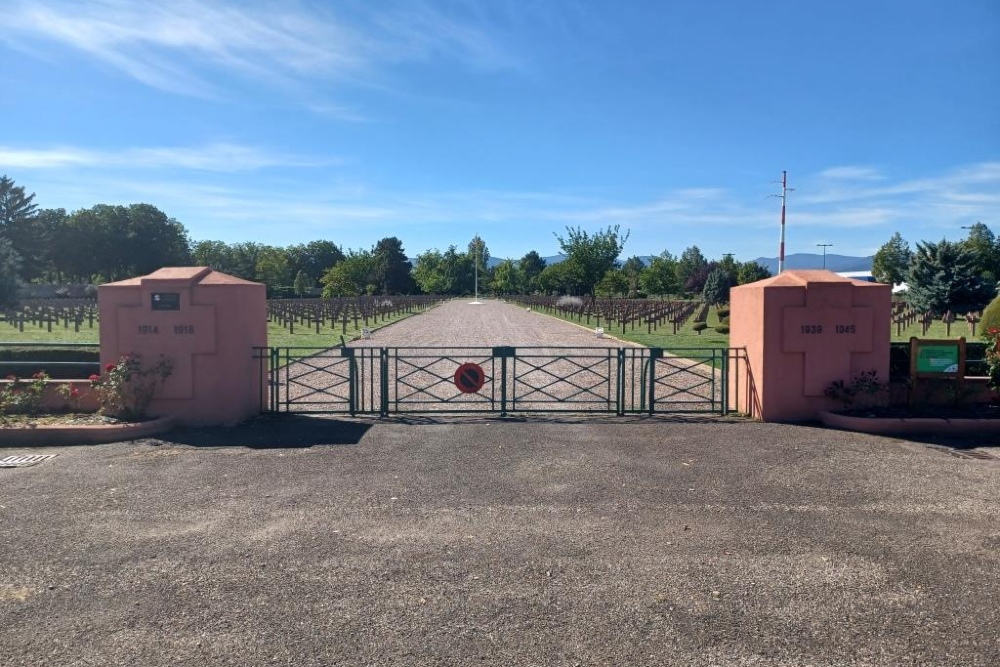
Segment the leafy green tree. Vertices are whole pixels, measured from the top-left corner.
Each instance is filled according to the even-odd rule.
[[[963,243],[974,255],[977,268],[988,282],[995,283],[1000,279],[1000,245],[992,231],[984,223],[978,222],[969,228],[969,236]]]
[[[488,290],[491,279],[491,273],[488,260],[491,256],[488,247],[483,239],[478,234],[468,243],[468,252],[473,268],[473,289],[475,290],[477,280],[478,282],[478,289],[480,293]]]
[[[431,249],[417,256],[413,272],[413,276],[420,290],[427,294],[447,294],[448,282],[444,270],[444,260],[441,252],[436,249]]]
[[[6,236],[11,228],[20,221],[34,216],[37,210],[37,206],[33,202],[35,194],[26,195],[23,186],[16,186],[13,180],[4,174],[0,179],[0,234]]]
[[[729,293],[730,289],[733,285],[733,279],[731,273],[720,266],[711,271],[706,278],[702,293],[704,302],[710,305],[724,304],[729,302]]]
[[[192,264],[187,233],[183,226],[149,204],[134,204],[128,207],[122,206],[99,205],[76,211],[67,216],[54,236],[48,262],[59,274],[79,281],[101,281],[116,280],[146,274],[166,266],[183,266]]]
[[[474,267],[472,257],[467,253],[458,253],[456,246],[451,246],[443,253],[434,249],[418,255],[416,265],[413,270],[413,276],[421,290],[426,293],[454,295],[462,295],[471,294],[474,289]]]
[[[314,282],[304,271],[300,270],[296,275],[293,285],[294,291],[297,296],[302,297],[313,287]]]
[[[469,253],[459,253],[456,246],[450,246],[442,256],[444,273],[449,287],[446,293],[454,295],[468,295],[473,293],[475,288],[475,270],[473,258]]]
[[[583,271],[579,265],[568,262],[564,261],[548,265],[543,270],[537,277],[536,282],[539,290],[547,294],[584,295],[589,292],[588,279],[583,275]]]
[[[676,275],[678,283],[682,288],[690,293],[700,293],[708,273],[708,261],[697,246],[691,246],[683,251],[676,264]]]
[[[53,282],[62,282],[64,277],[59,268],[61,257],[61,251],[66,247],[62,237],[66,230],[67,215],[66,209],[39,209],[36,216],[41,238],[47,239],[42,260],[39,267],[48,281]]]
[[[258,261],[265,247],[263,244],[248,241],[230,245],[231,270],[231,274],[247,280],[259,281],[257,274]]]
[[[380,240],[376,245],[373,252],[376,260],[376,280],[382,294],[412,294],[415,290],[415,284],[412,275],[413,268],[404,251],[402,243],[397,237],[388,237]]]
[[[488,246],[482,238],[477,234],[470,241],[468,245],[468,253],[478,265],[480,272],[486,271],[488,267],[488,262],[491,256]]]
[[[622,269],[612,269],[607,271],[602,279],[596,287],[596,294],[600,296],[624,296],[629,294],[631,277]]]
[[[877,282],[893,285],[904,282],[913,255],[908,244],[899,233],[895,232],[891,239],[880,247],[873,257],[872,264],[872,275]]]
[[[59,279],[71,282],[90,282],[102,273],[101,268],[102,259],[99,255],[100,239],[91,212],[82,210],[62,217],[56,232],[52,236],[52,246],[50,250],[50,263]]]
[[[637,256],[633,256],[624,262],[621,268],[621,272],[627,281],[627,296],[634,298],[638,292],[641,280],[641,274],[645,271],[646,266],[642,259]]]
[[[522,293],[523,289],[522,285],[523,277],[518,266],[512,260],[506,259],[494,268],[491,285],[492,291],[495,295],[502,296]]]
[[[591,235],[579,228],[568,228],[566,237],[555,235],[562,252],[567,258],[559,264],[568,263],[572,274],[580,280],[583,292],[593,296],[598,282],[603,278],[606,272],[614,268],[617,259],[621,253],[628,238],[630,232],[620,233],[620,226],[616,225]]]
[[[20,284],[19,276],[21,259],[8,239],[0,237],[0,307],[10,307],[16,305]]]
[[[47,248],[50,240],[47,236],[43,227],[39,224],[37,216],[37,207],[34,202],[35,194],[26,194],[24,188],[16,185],[12,179],[5,175],[0,178],[0,237],[8,240],[12,248],[20,258],[19,267],[23,278],[28,281],[41,274],[44,269]]]
[[[297,275],[300,270],[317,281],[311,287],[317,286],[321,277],[338,262],[344,259],[344,255],[339,247],[330,241],[318,240],[307,243],[289,246],[287,250],[289,269],[292,275]]]
[[[963,243],[954,243],[943,240],[938,243],[917,243],[917,249],[906,276],[908,287],[906,299],[915,310],[940,315],[949,310],[956,314],[980,311],[997,295],[996,285],[988,282],[979,272],[973,252]]]
[[[681,289],[677,277],[677,260],[668,250],[664,250],[660,255],[652,258],[649,265],[643,272],[640,278],[640,282],[644,290],[649,294],[664,295],[681,293]]]
[[[209,240],[194,242],[192,249],[192,261],[197,266],[205,266],[227,274],[235,274],[235,265],[232,248],[223,241]]]
[[[523,281],[522,288],[525,293],[531,293],[538,289],[537,284],[537,276],[546,268],[546,263],[534,249],[519,260],[518,267]]]
[[[754,261],[739,263],[737,270],[737,284],[742,285],[751,283],[771,277],[772,274],[768,268]]]
[[[287,255],[285,249],[278,247],[265,245],[261,247],[257,257],[256,265],[254,271],[256,280],[265,284],[269,295],[273,295],[279,288],[288,287],[291,282],[291,277]]]
[[[700,294],[702,293],[710,273],[718,268],[718,263],[713,261],[698,267],[688,278],[684,285],[685,291],[691,295]]]
[[[738,278],[739,262],[735,261],[732,254],[723,254],[723,259],[716,263],[717,267],[725,272],[727,275],[730,287],[737,285]]]
[[[190,264],[190,241],[186,230],[180,222],[171,218],[154,206],[141,203],[128,206],[124,211],[126,230],[125,247],[131,256],[130,260],[124,263],[123,277],[147,274],[166,266],[185,266]]]
[[[322,280],[324,286],[322,294],[324,298],[343,296],[358,296],[368,293],[372,293],[376,290],[377,270],[377,259],[372,251],[361,249],[355,251],[348,251],[344,259],[328,270]]]

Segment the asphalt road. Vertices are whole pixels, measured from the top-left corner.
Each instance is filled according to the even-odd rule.
[[[177,431],[163,440],[44,450],[59,456],[32,468],[0,470],[0,665],[54,665],[915,665],[996,666],[1000,654],[1000,461],[961,457],[923,444],[794,425],[629,419],[494,421],[416,419],[406,424],[290,418],[267,418],[239,428]]]

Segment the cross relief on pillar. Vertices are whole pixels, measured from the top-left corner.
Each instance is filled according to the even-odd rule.
[[[184,294],[181,309],[173,311],[153,311],[146,305],[151,298],[145,293],[139,306],[118,306],[118,335],[119,349],[124,353],[137,353],[142,355],[148,365],[154,364],[161,354],[172,361],[172,371],[159,396],[163,398],[178,399],[192,398],[194,391],[194,370],[195,355],[216,353],[216,335],[215,306],[210,305],[204,306],[190,305],[188,294]]]
[[[807,396],[821,396],[832,381],[850,379],[852,353],[872,352],[873,309],[869,306],[852,306],[850,289],[838,289],[839,285],[813,286],[806,291],[806,306],[784,307],[783,312],[783,326],[782,349],[784,353],[804,353],[804,370],[803,393]]]

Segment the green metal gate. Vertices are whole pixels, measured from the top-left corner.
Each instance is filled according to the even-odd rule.
[[[731,370],[745,361],[745,351],[728,348],[705,349],[524,347],[417,347],[255,348],[255,358],[267,368],[268,381],[261,398],[262,412],[311,412],[388,415],[410,413],[474,413],[503,416],[519,413],[583,413],[636,414],[689,413],[726,414],[730,405],[740,404],[738,394],[745,385]],[[456,377],[461,367],[467,377]]]

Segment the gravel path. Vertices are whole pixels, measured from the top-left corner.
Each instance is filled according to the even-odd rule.
[[[378,410],[383,394],[378,380],[381,348],[388,348],[388,400],[390,412],[476,411],[497,413],[505,390],[509,408],[522,411],[610,411],[617,405],[618,348],[626,348],[624,371],[626,375],[624,403],[627,410],[644,410],[644,392],[648,392],[647,348],[595,333],[595,329],[576,325],[500,301],[485,301],[477,306],[459,299],[373,332],[371,339],[354,341],[360,379],[362,411]],[[339,350],[331,350],[292,365],[281,375],[282,397],[295,401],[294,411],[346,410],[349,388],[348,363]],[[717,409],[723,393],[711,365],[668,356],[656,362],[656,389],[658,410],[707,411]],[[454,385],[454,375],[460,364],[472,362],[484,368],[484,385],[478,392],[462,393]],[[518,349],[517,359],[507,360],[507,387],[501,386],[502,362],[493,355],[493,347],[510,346]]]
[[[944,451],[885,438],[790,425],[748,423],[679,423],[635,418],[582,423],[527,421],[407,424],[288,416],[267,418],[240,428],[177,431],[164,440],[45,450],[59,456],[32,468],[0,470],[0,662],[4,667],[109,666],[414,665],[495,666],[574,665],[994,667],[1000,663],[1000,462],[956,459]]]

